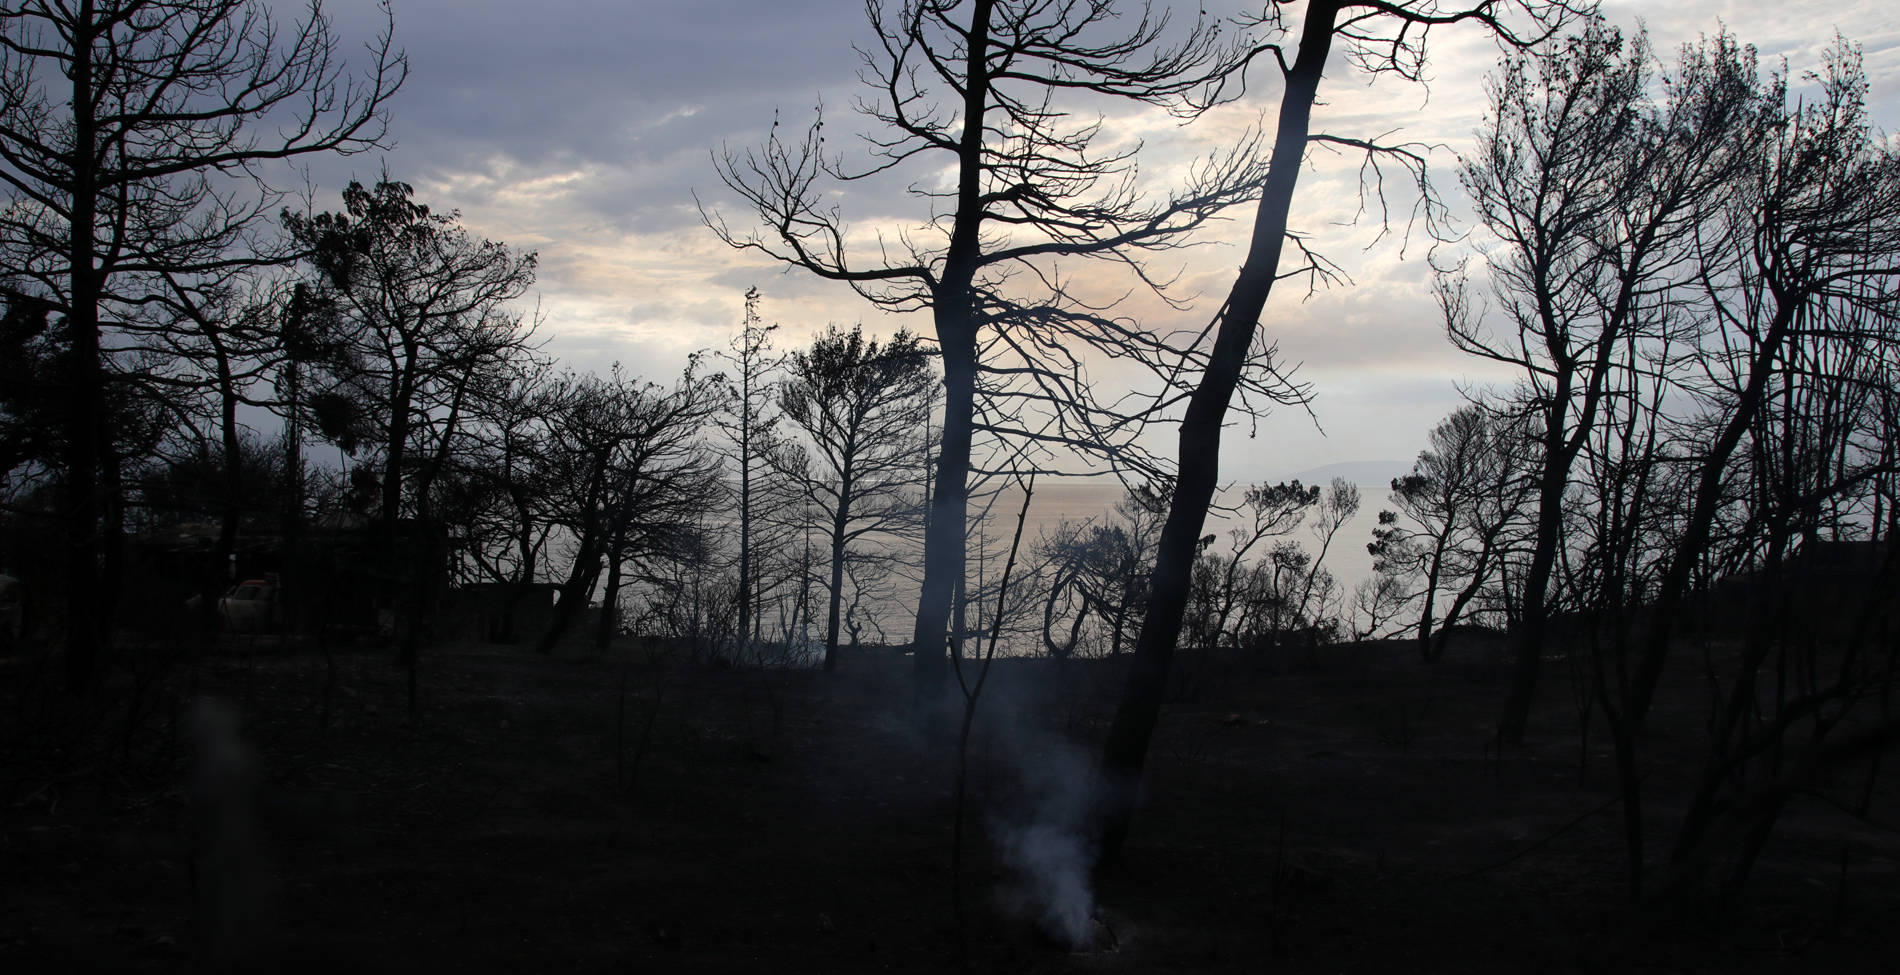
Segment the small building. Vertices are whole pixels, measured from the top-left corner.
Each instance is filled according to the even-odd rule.
[[[1851,639],[1865,619],[1870,636],[1890,632],[1900,623],[1900,570],[1888,542],[1860,540],[1807,540],[1771,574],[1763,568],[1722,579],[1709,592],[1703,618],[1710,630],[1724,636],[1737,637],[1758,621],[1762,611],[1785,615],[1788,631],[1832,641]]]

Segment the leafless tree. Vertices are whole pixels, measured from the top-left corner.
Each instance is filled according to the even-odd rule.
[[[1866,117],[1867,84],[1857,49],[1838,41],[1812,78],[1821,94],[1789,105],[1789,79],[1777,75],[1762,87],[1772,122],[1716,232],[1704,234],[1701,258],[1716,271],[1703,277],[1714,326],[1704,339],[1706,366],[1692,392],[1713,419],[1713,437],[1694,459],[1682,529],[1674,541],[1623,706],[1631,723],[1640,726],[1654,698],[1678,609],[1706,552],[1739,465],[1756,485],[1750,519],[1767,547],[1761,571],[1770,598],[1754,599],[1736,672],[1727,680],[1711,724],[1710,754],[1654,895],[1669,896],[1705,872],[1718,855],[1729,860],[1720,890],[1731,895],[1748,873],[1781,810],[1799,791],[1820,787],[1817,772],[1887,750],[1900,734],[1875,667],[1893,667],[1892,632],[1873,625],[1900,573],[1895,547],[1861,568],[1859,599],[1828,614],[1795,604],[1794,548],[1818,550],[1825,512],[1879,472],[1881,451],[1851,449],[1852,415],[1864,384],[1891,387],[1896,293],[1900,293],[1900,159],[1891,143],[1871,137]],[[1835,648],[1824,673],[1812,663],[1819,641]]]
[[[1220,212],[1256,192],[1260,168],[1251,141],[1198,167],[1189,182],[1164,200],[1147,199],[1134,178],[1135,147],[1103,147],[1101,124],[1072,114],[1100,96],[1193,111],[1184,99],[1232,66],[1209,23],[1177,32],[1144,4],[1129,13],[1104,0],[869,0],[865,7],[876,41],[860,51],[867,94],[855,104],[871,125],[864,137],[869,159],[855,168],[828,150],[822,117],[799,138],[772,134],[758,150],[725,153],[714,161],[725,184],[757,212],[756,230],[738,229],[710,210],[705,219],[725,242],[848,285],[881,310],[930,311],[943,368],[944,418],[925,544],[925,568],[913,640],[919,700],[939,698],[946,686],[944,640],[961,576],[974,438],[993,437],[1116,454],[1133,464],[1131,436],[1139,419],[1175,403],[1169,392],[1147,400],[1095,394],[1088,373],[1091,357],[1130,361],[1176,378],[1181,353],[1169,341],[1113,314],[1114,297],[1077,294],[1066,261],[1090,260],[1120,265],[1142,285],[1163,293],[1169,280],[1143,261],[1182,246]],[[876,245],[861,246],[828,192],[838,182],[891,178],[915,172],[911,189],[922,211],[912,226],[882,233]]]
[[[1669,626],[1724,503],[1725,468],[1768,403],[1784,364],[1803,365],[1790,346],[1813,346],[1829,338],[1831,329],[1856,308],[1891,316],[1900,276],[1900,166],[1891,146],[1871,139],[1865,113],[1866,83],[1857,52],[1841,43],[1819,75],[1823,97],[1788,108],[1787,78],[1776,78],[1760,98],[1769,113],[1759,126],[1760,138],[1734,193],[1725,196],[1721,223],[1698,234],[1699,277],[1715,328],[1704,333],[1707,376],[1696,392],[1719,420],[1707,447],[1697,459],[1686,518],[1675,552],[1659,583],[1655,625],[1644,642],[1632,703],[1638,714],[1646,710],[1667,653]],[[1701,56],[1712,67],[1737,62],[1752,74],[1752,62],[1725,36]]]
[[[1326,143],[1365,153],[1369,173],[1377,180],[1384,166],[1400,167],[1412,177],[1428,209],[1433,199],[1423,176],[1421,147],[1384,144],[1377,140],[1313,133],[1310,121],[1322,74],[1337,42],[1360,71],[1417,80],[1425,63],[1425,42],[1434,27],[1468,21],[1487,28],[1508,43],[1526,46],[1552,33],[1570,12],[1566,4],[1490,0],[1462,5],[1435,2],[1344,2],[1316,0],[1306,6],[1292,61],[1287,60],[1287,28],[1275,6],[1254,26],[1265,29],[1268,39],[1253,48],[1254,59],[1269,61],[1284,84],[1269,168],[1262,182],[1248,255],[1224,305],[1210,324],[1212,344],[1181,421],[1176,485],[1159,548],[1151,597],[1122,699],[1102,759],[1110,796],[1104,807],[1103,856],[1116,858],[1131,822],[1142,769],[1164,697],[1174,648],[1186,607],[1195,552],[1218,479],[1219,434],[1236,391],[1244,388],[1258,338],[1260,314],[1275,283],[1289,274],[1280,266],[1286,243],[1311,258],[1303,238],[1287,233],[1297,174],[1311,144]],[[1306,271],[1317,276],[1327,265],[1309,261]]]
[[[1655,61],[1643,36],[1630,39],[1598,20],[1551,51],[1511,60],[1494,88],[1491,118],[1460,175],[1484,227],[1500,244],[1485,264],[1495,303],[1495,320],[1470,304],[1461,279],[1448,279],[1440,290],[1453,343],[1469,353],[1520,367],[1532,391],[1542,437],[1534,546],[1522,585],[1512,682],[1498,727],[1502,741],[1520,741],[1538,677],[1551,584],[1563,533],[1563,509],[1573,466],[1597,425],[1622,371],[1647,367],[1645,344],[1663,341],[1690,322],[1679,286],[1699,272],[1692,253],[1697,233],[1737,174],[1745,143],[1760,131],[1744,77],[1728,63],[1680,76],[1664,104],[1651,102]]]
[[[1831,628],[1796,608],[1801,563],[1875,519],[1873,494],[1892,452],[1881,444],[1880,390],[1891,385],[1894,280],[1900,276],[1900,162],[1865,126],[1866,83],[1854,50],[1839,43],[1810,79],[1820,94],[1792,105],[1788,77],[1760,78],[1752,51],[1725,33],[1688,48],[1661,86],[1645,80],[1651,55],[1598,23],[1554,52],[1534,76],[1506,74],[1497,111],[1538,123],[1488,131],[1486,151],[1465,172],[1490,229],[1508,244],[1488,265],[1503,323],[1483,335],[1461,289],[1444,290],[1455,340],[1470,351],[1525,367],[1543,443],[1537,544],[1521,601],[1518,671],[1500,734],[1522,729],[1527,648],[1540,654],[1554,636],[1537,614],[1564,608],[1563,649],[1581,665],[1580,718],[1602,713],[1613,744],[1632,898],[1675,898],[1711,879],[1732,894],[1795,791],[1818,788],[1817,771],[1880,753],[1900,731],[1876,706],[1871,653],[1886,638],[1868,627],[1876,602],[1821,615],[1860,622]],[[1643,728],[1692,594],[1712,613],[1738,617],[1739,648],[1707,659],[1711,712],[1707,756],[1663,869],[1653,870],[1646,849]],[[1579,98],[1596,117],[1628,115],[1624,129],[1560,140],[1547,134]],[[1826,677],[1815,663],[1822,645],[1833,655]],[[1602,168],[1572,164],[1602,154]]]
[[[780,482],[762,480],[759,475],[767,470],[777,445],[777,416],[771,412],[777,386],[772,376],[783,360],[773,349],[772,334],[779,326],[765,323],[758,310],[762,297],[757,287],[745,292],[745,309],[740,331],[718,356],[729,365],[730,393],[716,424],[725,434],[733,470],[737,478],[738,554],[737,573],[738,627],[742,640],[759,640],[760,608],[765,597],[760,552],[788,546],[789,538],[784,526],[758,517],[760,507],[775,507],[762,494]],[[767,524],[778,526],[770,540],[759,537]]]
[[[1106,630],[1091,637],[1092,642],[1105,643],[1107,656],[1119,657],[1146,600],[1160,515],[1165,509],[1165,490],[1145,485],[1126,494],[1103,520],[1078,523],[1064,521],[1038,542],[1039,571],[1049,579],[1043,600],[1042,641],[1044,649],[1061,660],[1075,653],[1085,630]],[[1059,616],[1071,613],[1067,638],[1059,643],[1052,634]],[[1095,627],[1088,626],[1091,615],[1099,621]]]
[[[437,517],[452,526],[459,541],[460,569],[468,580],[510,586],[513,594],[502,616],[502,638],[516,640],[515,611],[546,563],[548,545],[555,523],[542,500],[555,493],[545,461],[548,439],[547,393],[557,379],[550,364],[539,357],[523,355],[475,378],[479,386],[471,397],[465,444],[450,455],[450,468],[436,486],[441,497],[431,505]]]

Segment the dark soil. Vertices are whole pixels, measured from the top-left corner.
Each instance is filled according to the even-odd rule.
[[[621,651],[611,658],[552,659],[505,647],[437,647],[424,657],[419,712],[411,725],[404,675],[380,649],[339,651],[325,727],[325,656],[255,641],[221,646],[197,663],[156,653],[124,669],[97,711],[65,701],[40,663],[14,657],[0,675],[0,972],[95,970],[845,972],[873,971],[1552,972],[1584,968],[1664,972],[1892,971],[1900,941],[1900,838],[1821,801],[1795,803],[1729,916],[1634,919],[1626,906],[1621,822],[1605,753],[1592,742],[1580,779],[1577,722],[1565,663],[1550,665],[1528,744],[1494,752],[1490,732],[1503,686],[1487,645],[1465,645],[1433,668],[1416,663],[1409,643],[1327,648],[1314,660],[1182,661],[1182,677],[1151,754],[1144,801],[1124,860],[1097,875],[1078,946],[1044,922],[1048,890],[1019,868],[1030,859],[1058,873],[1086,798],[1070,789],[1104,732],[1121,673],[1113,662],[1000,661],[981,702],[970,767],[960,926],[951,870],[954,719],[920,730],[911,717],[907,657],[849,658],[840,673],[696,668]],[[1680,795],[1692,779],[1704,697],[1690,674],[1660,706],[1648,779],[1652,857],[1666,853]],[[224,702],[241,729],[214,767],[194,769],[194,720],[185,704],[196,693]],[[1877,782],[1872,819],[1900,819],[1893,785]]]

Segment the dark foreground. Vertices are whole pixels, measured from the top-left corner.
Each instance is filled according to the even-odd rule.
[[[410,727],[403,675],[380,650],[339,651],[325,728],[326,659],[314,651],[224,643],[194,668],[197,691],[228,706],[190,713],[191,665],[155,653],[114,687],[115,708],[77,709],[54,692],[40,665],[16,656],[0,672],[0,971],[106,970],[840,972],[877,971],[1550,972],[1586,967],[1652,972],[1891,971],[1900,948],[1900,838],[1816,802],[1795,805],[1730,919],[1673,918],[1641,938],[1622,901],[1623,853],[1605,758],[1591,755],[1580,787],[1575,713],[1561,663],[1552,667],[1528,745],[1495,756],[1487,743],[1500,686],[1475,646],[1428,670],[1401,644],[1326,649],[1316,662],[1190,662],[1152,755],[1149,789],[1125,861],[1090,883],[1081,871],[1085,757],[1103,731],[1119,675],[1112,663],[1002,662],[984,698],[972,749],[960,925],[951,874],[953,750],[911,730],[906,658],[853,659],[841,674],[700,669],[642,659],[548,659],[502,648],[440,648],[425,657],[417,725]],[[1690,693],[1657,723],[1655,792],[1688,775],[1700,704]],[[1873,819],[1900,820],[1894,786],[1879,782]],[[1664,850],[1673,816],[1662,796],[1652,845]]]

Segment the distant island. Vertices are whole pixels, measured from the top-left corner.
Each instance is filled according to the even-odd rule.
[[[1344,478],[1351,483],[1363,485],[1383,485],[1410,472],[1412,465],[1410,461],[1386,460],[1340,462],[1300,471],[1285,478],[1274,478],[1275,481],[1297,479],[1308,484],[1326,484],[1336,477]]]

